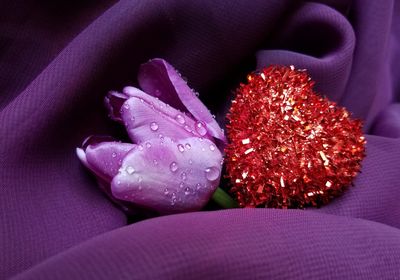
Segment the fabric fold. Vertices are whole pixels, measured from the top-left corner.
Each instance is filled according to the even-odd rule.
[[[19,274],[16,279],[55,279],[78,278],[97,279],[124,278],[214,279],[277,278],[299,278],[388,279],[399,278],[399,259],[400,195],[398,101],[400,97],[400,69],[397,62],[400,58],[400,1],[322,0],[317,2],[280,0],[230,1],[157,1],[132,1],[62,2],[56,5],[51,1],[14,1],[4,5],[0,11],[0,134],[0,224],[0,279],[7,279]],[[199,93],[201,101],[217,115],[217,120],[222,124],[235,87],[246,78],[246,74],[268,64],[286,64],[308,69],[316,82],[318,91],[334,100],[365,121],[367,137],[367,154],[361,173],[347,193],[323,208],[292,211],[266,209],[221,211],[176,215],[127,225],[127,216],[102,193],[76,157],[75,149],[87,135],[112,135],[127,140],[129,136],[122,128],[107,119],[103,100],[108,91],[130,85],[145,84],[144,77],[136,81],[141,65],[153,57],[161,57],[173,64]],[[163,66],[164,78],[171,79],[171,72]],[[122,116],[117,111],[111,112],[116,120],[122,121]],[[113,106],[118,107],[123,100],[117,99]],[[218,130],[211,136],[218,137]]]
[[[186,279],[194,277],[201,279],[240,279],[249,278],[272,279],[288,279],[292,278],[311,279],[337,278],[342,279],[369,279],[396,278],[400,272],[400,234],[397,229],[382,224],[364,220],[309,212],[300,210],[286,211],[270,209],[239,209],[213,212],[201,212],[163,217],[145,221],[109,232],[62,253],[55,257],[12,279],[14,280],[31,279],[107,279],[111,278],[124,279]],[[170,226],[179,223],[179,228]]]

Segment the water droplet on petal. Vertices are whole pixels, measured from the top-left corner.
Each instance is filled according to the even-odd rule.
[[[165,188],[164,190],[164,194],[167,195],[169,194],[169,192],[168,188]]]
[[[197,183],[196,186],[196,190],[197,190],[201,189],[202,185],[199,183]]]
[[[185,120],[183,116],[179,114],[177,115],[176,115],[175,119],[178,123],[183,125],[185,122]]]
[[[143,150],[143,146],[141,145],[139,145],[138,148],[141,152]]]
[[[143,177],[141,176],[139,176],[137,181],[140,183],[143,181]],[[139,191],[141,188],[141,186],[139,186]]]
[[[192,129],[187,125],[185,125],[184,128],[186,131],[191,132],[192,132]]]
[[[150,125],[150,129],[153,131],[157,131],[159,127],[157,123],[156,122],[152,122]]]
[[[183,188],[185,185],[182,181],[179,185],[180,188]]]
[[[155,159],[154,158],[153,163],[154,165],[158,165],[158,161]]]
[[[182,172],[181,175],[180,174],[182,180],[185,181],[187,178],[187,174],[184,172]]]
[[[216,147],[215,146],[214,144],[211,144],[209,147],[211,151],[214,151]]]
[[[184,191],[185,196],[186,195],[189,195],[191,191],[192,190],[188,187],[186,187]]]
[[[187,150],[190,150],[191,149],[191,145],[188,143],[186,143],[185,146]]]
[[[177,145],[178,149],[181,153],[184,152],[185,149],[183,145],[181,144],[179,144]]]
[[[135,121],[135,117],[133,116],[130,117],[131,122],[134,122]]]
[[[131,166],[127,166],[126,171],[128,174],[132,175],[135,171],[135,169]]]
[[[146,148],[151,148],[151,143],[147,142],[146,144]]]
[[[125,102],[123,106],[125,109],[129,109],[130,108],[129,104]]]
[[[193,163],[193,162],[190,158],[189,163],[191,166]]]
[[[172,172],[176,172],[178,168],[178,166],[176,162],[172,162],[170,165],[170,169]]]
[[[113,159],[114,158],[118,155],[114,152],[112,154]]]
[[[205,169],[205,173],[207,180],[212,181],[213,181],[219,178],[220,173],[220,169],[216,167],[210,167]]]
[[[207,131],[206,129],[206,125],[202,122],[201,121],[197,121],[195,125],[195,128],[198,134],[202,136],[206,135]]]

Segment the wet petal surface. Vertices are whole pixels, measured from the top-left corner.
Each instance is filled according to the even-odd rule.
[[[222,155],[219,150],[215,148],[214,143],[207,139],[192,137],[180,140],[176,142],[166,136],[163,141],[159,139],[150,139],[137,148],[130,151],[124,159],[118,175],[113,178],[111,185],[112,194],[119,199],[132,202],[138,205],[150,208],[163,214],[199,210],[208,202],[220,181]]]

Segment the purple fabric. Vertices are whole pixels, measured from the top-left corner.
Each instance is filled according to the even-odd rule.
[[[0,15],[0,189],[0,250],[0,278],[31,279],[261,279],[400,279],[400,66],[400,1],[328,0],[309,2],[273,0],[237,1],[123,1],[118,3],[103,1],[81,1],[74,4],[69,1],[9,1],[1,4]],[[303,210],[244,209],[189,213],[150,219],[129,225],[123,212],[99,191],[94,178],[90,176],[75,155],[75,149],[87,135],[124,135],[123,128],[108,119],[103,100],[108,90],[137,84],[136,77],[140,64],[154,57],[163,57],[181,72],[222,124],[232,96],[231,91],[245,76],[247,72],[272,63],[289,64],[308,69],[317,82],[317,89],[365,120],[367,137],[367,154],[361,173],[348,192],[324,208]]]

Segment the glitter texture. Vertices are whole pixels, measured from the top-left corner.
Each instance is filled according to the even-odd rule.
[[[231,190],[241,207],[302,208],[306,206],[319,206],[326,203],[343,192],[350,184],[361,168],[360,164],[365,155],[365,139],[362,133],[362,123],[358,120],[351,119],[348,111],[314,92],[313,87],[314,83],[305,70],[297,70],[292,66],[271,66],[260,71],[247,76],[247,83],[239,86],[227,117],[228,121],[227,128],[229,143],[226,148],[226,161],[227,175],[231,183]]]

